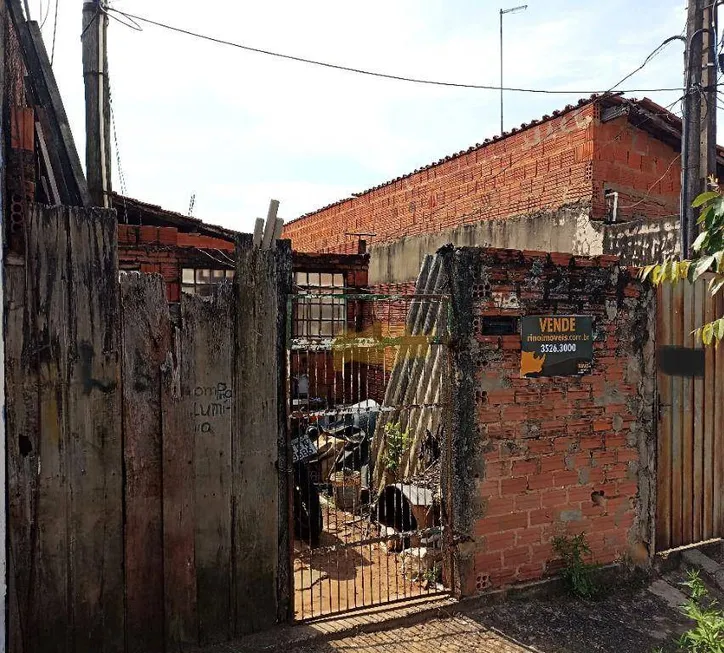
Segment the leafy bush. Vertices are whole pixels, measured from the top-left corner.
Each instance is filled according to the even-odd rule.
[[[400,465],[403,456],[410,444],[408,431],[402,431],[399,423],[395,422],[390,422],[385,425],[384,430],[386,437],[386,451],[384,460],[385,468],[392,473],[396,473]]]
[[[689,599],[681,608],[683,613],[695,622],[695,626],[685,633],[679,640],[680,649],[688,653],[724,653],[724,613],[719,607],[715,600],[708,600],[708,592],[697,571],[689,571],[689,579],[684,585],[688,587],[691,593]]]
[[[585,533],[573,536],[562,536],[554,538],[552,542],[554,550],[562,559],[564,566],[561,575],[568,589],[573,595],[588,599],[598,595],[599,589],[594,580],[592,573],[597,569],[598,565],[585,562],[584,557],[590,557],[591,551],[585,537]]]
[[[710,178],[709,183],[711,189],[697,197],[691,205],[700,209],[700,215],[697,221],[699,234],[691,248],[694,254],[691,259],[678,260],[669,258],[662,262],[644,267],[641,272],[642,279],[650,279],[655,286],[664,283],[677,283],[685,280],[692,283],[706,273],[711,273],[708,289],[712,297],[724,288],[724,191],[715,178]],[[696,336],[706,345],[716,344],[724,339],[724,316],[720,316],[716,319],[700,326],[695,331]]]

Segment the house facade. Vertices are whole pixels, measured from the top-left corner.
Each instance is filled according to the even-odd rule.
[[[626,263],[638,263],[677,250],[680,179],[680,118],[648,99],[630,100],[617,95],[593,96],[499,136],[287,223],[283,232],[297,251],[345,252],[354,244],[345,234],[363,232],[370,235],[370,283],[377,284],[406,282],[415,278],[423,257],[447,243],[572,253],[578,255],[619,254]]]

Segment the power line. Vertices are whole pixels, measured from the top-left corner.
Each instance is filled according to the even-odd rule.
[[[218,38],[170,25],[144,17],[124,12],[106,6],[105,11],[117,13],[132,21],[137,21],[189,36],[221,45],[232,47],[246,51],[311,65],[368,76],[425,85],[470,89],[501,91],[501,86],[460,83],[412,77],[385,73],[320,61],[249,46]],[[541,89],[510,87],[503,87],[502,91],[541,94],[566,95],[575,95],[584,96],[604,93],[604,91],[588,91]],[[641,66],[625,77],[606,93],[613,91],[619,85],[641,70],[660,50],[677,37],[671,37],[659,46],[647,59]],[[682,87],[668,88],[630,89],[620,90],[621,93],[682,91]]]
[[[55,0],[55,12],[53,30],[52,45],[50,62],[53,67],[56,40],[58,21],[59,4],[59,0]]]

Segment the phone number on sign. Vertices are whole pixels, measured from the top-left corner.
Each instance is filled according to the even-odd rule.
[[[571,353],[576,352],[578,346],[574,343],[562,343],[560,344],[542,344],[540,347],[540,353]]]

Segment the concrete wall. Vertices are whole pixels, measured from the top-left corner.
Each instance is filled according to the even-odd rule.
[[[680,251],[679,240],[679,218],[656,219],[640,218],[624,223],[607,225],[604,231],[603,249],[605,254],[615,255],[621,257],[621,262],[630,265],[643,265],[659,261],[667,257],[678,255]]]
[[[431,254],[444,245],[488,247],[534,251],[567,253],[579,256],[618,255],[621,264],[639,266],[679,254],[679,218],[636,218],[624,223],[607,224],[590,218],[590,203],[585,201],[566,206],[556,211],[546,211],[505,219],[486,221],[464,225],[437,233],[406,237],[390,243],[372,246],[370,252],[369,283],[378,290],[381,285],[408,283],[416,278],[425,254]]]
[[[425,254],[431,254],[444,245],[491,247],[524,250],[564,252],[579,255],[596,255],[604,253],[604,224],[590,221],[590,202],[582,201],[562,207],[556,211],[542,211],[504,219],[489,220],[463,225],[436,233],[404,237],[394,242],[371,246],[369,277],[371,286],[393,283],[404,283],[416,278]]]

